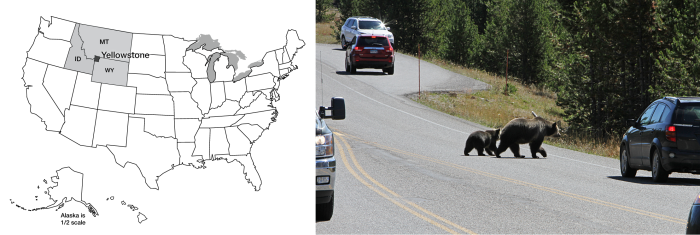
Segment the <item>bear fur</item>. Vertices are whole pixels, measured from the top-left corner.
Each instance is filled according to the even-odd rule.
[[[518,118],[512,120],[501,129],[500,138],[500,143],[495,152],[496,157],[500,159],[500,154],[509,148],[516,158],[523,158],[526,156],[520,154],[519,144],[529,144],[532,156],[532,158],[537,158],[536,153],[540,153],[543,157],[547,157],[546,151],[541,146],[545,136],[557,137],[561,137],[559,130],[560,123],[550,122],[541,117],[538,117],[533,111],[534,119]]]
[[[469,156],[469,152],[470,152],[475,148],[479,156],[485,156],[483,153],[484,149],[489,155],[493,155],[492,151],[496,151],[497,147],[496,146],[496,141],[499,139],[500,129],[496,129],[497,130],[476,131],[470,134],[465,144],[464,153],[465,156]]]

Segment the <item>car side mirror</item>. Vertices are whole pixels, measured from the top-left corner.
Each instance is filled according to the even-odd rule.
[[[356,30],[358,28],[356,26],[352,26],[350,27],[352,30]]]
[[[390,31],[390,27],[386,27],[386,30],[389,31]]]
[[[627,120],[626,121],[626,125],[629,126],[635,127],[636,125],[636,119],[629,119]]]
[[[345,103],[343,98],[341,97],[333,97],[331,100],[331,106],[329,107],[320,106],[319,109],[319,116],[323,119],[331,118],[334,120],[341,120],[345,119]],[[326,115],[326,114],[327,109],[331,111],[331,115]]]

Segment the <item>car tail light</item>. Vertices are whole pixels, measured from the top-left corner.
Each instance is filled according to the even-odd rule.
[[[377,37],[375,36],[370,37],[373,39],[374,39]]]
[[[676,142],[676,127],[671,125],[666,128],[666,138],[667,140],[672,142]]]
[[[700,195],[698,195],[695,199],[694,204],[700,204]]]
[[[361,52],[363,50],[359,48],[361,47],[355,47],[355,51]]]

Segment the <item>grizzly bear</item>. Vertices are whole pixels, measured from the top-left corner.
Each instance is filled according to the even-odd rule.
[[[483,153],[484,149],[489,155],[493,155],[492,151],[496,151],[496,142],[499,138],[500,129],[496,129],[497,130],[476,131],[470,134],[466,142],[464,150],[464,155],[469,157],[469,152],[476,148],[477,152],[479,156],[485,156]]]
[[[534,119],[518,118],[512,120],[501,129],[500,138],[500,143],[495,152],[496,157],[500,159],[500,154],[509,148],[516,158],[523,158],[526,156],[520,154],[519,144],[529,144],[532,156],[532,158],[537,158],[536,153],[540,153],[543,157],[547,157],[546,151],[541,146],[545,136],[560,137],[559,128],[560,122],[557,123],[548,121],[541,117],[538,117],[533,111]]]

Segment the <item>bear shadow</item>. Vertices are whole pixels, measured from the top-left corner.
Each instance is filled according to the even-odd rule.
[[[501,156],[501,159],[510,159],[527,160],[525,159],[533,160],[544,159],[548,159],[545,157],[541,157],[541,156],[538,158],[531,158],[530,156],[526,156],[525,158],[507,157]],[[498,159],[496,156],[491,156],[491,158]]]

